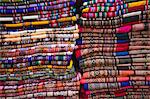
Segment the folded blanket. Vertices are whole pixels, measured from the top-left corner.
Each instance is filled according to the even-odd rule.
[[[116,28],[111,28],[113,29],[109,28],[108,29],[102,28],[97,28],[97,25],[94,29],[93,27],[88,28],[90,27],[87,28],[83,26],[84,27],[79,28],[80,30],[80,32],[86,32],[86,33],[90,31],[91,32],[106,33],[125,33],[133,31],[135,32],[136,31],[149,30],[150,28],[150,23],[148,23],[144,22],[146,23],[141,23],[137,24],[129,25]]]
[[[65,98],[65,96],[69,97],[73,96],[77,94],[78,96],[79,92],[77,91],[66,90],[68,91],[61,90],[63,91],[57,91],[59,92],[55,91],[57,92],[50,91],[52,92],[43,92],[45,91],[41,92],[28,93],[24,95],[13,94],[9,93],[8,95],[2,94],[1,93],[1,97],[7,97],[20,99],[18,98],[31,98],[36,97],[34,98],[39,97],[56,97],[57,96],[59,98],[58,96],[64,96]]]
[[[97,71],[92,71],[84,73],[83,74],[82,78],[88,78],[97,77],[95,76],[99,77],[103,77],[118,76],[130,76],[135,75],[139,76],[137,75],[145,76],[149,74],[150,73],[149,70],[99,70]]]
[[[84,67],[81,68],[83,73],[90,71],[104,70],[141,70],[150,69],[150,63],[133,63],[132,65],[130,64],[123,64],[112,66],[108,66],[94,67],[82,68]]]
[[[6,14],[21,13],[27,13],[40,11],[47,10],[45,11],[50,10],[59,9],[64,8],[70,6],[74,6],[75,4],[75,2],[71,1],[70,2],[66,2],[62,4],[52,5],[43,3],[43,4],[34,5],[31,7],[24,7],[16,8],[15,6],[15,9],[11,7],[10,10],[8,7],[7,9],[3,6],[4,7],[0,7],[1,8],[0,11],[1,14]]]
[[[140,76],[132,76],[128,77],[100,77],[85,79],[81,79],[80,82],[81,84],[92,83],[107,83],[120,82],[134,81],[136,82],[137,81],[149,81],[150,80],[150,76],[144,76],[146,77]]]
[[[36,25],[34,26],[39,25],[43,25],[56,23],[61,22],[74,21],[76,21],[76,17],[74,16],[72,17],[62,18],[55,20],[45,20],[43,21],[31,22],[32,23],[28,22],[23,23],[11,24],[4,24],[4,27],[8,27],[6,28],[11,27],[22,27],[23,26]]]
[[[14,7],[16,5],[17,7],[19,7],[19,8],[25,8],[24,5],[28,5],[32,7],[38,4],[39,5],[39,4],[56,5],[56,4],[66,3],[66,2],[76,2],[76,0],[64,0],[62,1],[62,0],[52,1],[52,0],[49,1],[43,1],[43,0],[24,0],[22,1],[20,0],[20,3],[19,0],[18,0],[18,2],[15,3],[12,3],[13,1],[5,1],[3,0],[3,1],[0,1],[1,5],[3,5],[2,7],[6,6],[7,5],[8,8],[16,8]],[[2,4],[1,2],[3,2]],[[11,2],[10,4],[9,2]],[[28,4],[26,4],[27,2]],[[15,1],[14,2],[15,2]],[[17,3],[17,4],[16,3]],[[9,6],[9,7],[8,6]]]

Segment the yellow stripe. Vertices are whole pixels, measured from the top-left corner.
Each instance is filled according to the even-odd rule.
[[[72,16],[74,17],[61,18],[57,20],[48,20],[44,21],[30,22],[21,23],[13,24],[5,24],[4,26],[9,28],[10,27],[19,27],[33,25],[44,25],[55,22],[55,21],[58,22],[72,21],[76,21],[76,19],[77,21],[76,16]]]
[[[88,12],[89,10],[89,8],[86,8],[82,10],[82,13]]]
[[[146,4],[146,0],[137,2],[129,3],[128,6],[130,7],[134,7],[144,5]]]
[[[70,21],[73,20],[71,21],[76,21],[76,19],[77,21],[76,16],[71,17],[61,18],[56,21],[61,22]]]
[[[6,24],[3,26],[8,27],[21,27],[22,25],[22,23],[18,23],[16,24]]]
[[[49,21],[41,21],[37,22],[32,22],[32,25],[40,25],[49,24]]]

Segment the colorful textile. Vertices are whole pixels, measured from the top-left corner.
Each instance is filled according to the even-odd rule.
[[[82,73],[82,78],[80,81],[81,85],[81,92],[80,97],[84,99],[105,99],[109,98],[114,99],[121,99],[138,98],[136,99],[145,98],[150,98],[149,90],[150,92],[150,81],[149,77],[150,73],[150,45],[149,41],[150,37],[150,13],[149,6],[147,0],[122,0],[124,1],[118,0],[82,0],[83,2],[80,8],[81,11],[80,18],[78,21],[79,27],[79,39],[76,40],[77,45],[77,49],[75,51],[76,57]]]
[[[1,46],[0,51],[0,98],[13,98],[17,99],[28,98],[40,98],[38,99],[44,98],[67,99],[71,98],[75,99],[79,99],[79,95],[81,74],[77,71],[77,67],[74,64],[73,54],[75,47],[76,43],[75,39],[79,38],[79,31],[78,27],[76,23],[77,18],[76,17],[76,8],[75,6],[76,0],[50,0],[46,1],[40,0],[0,0],[0,21],[1,25],[0,26],[1,32],[0,37],[1,35],[0,42]]]

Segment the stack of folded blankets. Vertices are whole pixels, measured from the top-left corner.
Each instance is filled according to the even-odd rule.
[[[80,16],[80,20],[78,21],[80,33],[77,42],[78,46],[75,52],[77,60],[79,61],[79,65],[82,70],[82,78],[80,82],[82,86],[81,91],[81,98],[86,99],[129,99],[150,99],[150,7],[147,0],[81,0],[84,2],[80,8],[82,12]]]
[[[18,99],[23,98],[27,99],[32,98],[42,98],[47,97],[51,99],[52,98],[64,99],[69,98],[78,99],[79,97],[80,81],[81,75],[77,72],[72,59],[72,54],[75,47],[76,42],[75,41],[79,36],[78,31],[79,33],[78,27],[76,24],[76,10],[75,6],[76,0],[0,0],[0,32],[1,30],[0,37],[1,35],[0,44],[1,44],[0,51],[0,97],[3,98]]]

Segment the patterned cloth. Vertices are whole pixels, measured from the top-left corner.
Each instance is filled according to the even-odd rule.
[[[73,53],[75,48],[76,40],[79,36],[79,31],[78,27],[76,23],[77,18],[76,17],[76,8],[75,6],[76,0],[45,0],[47,1],[39,0],[0,0],[0,21],[1,25],[0,26],[1,32],[0,36],[1,36],[0,42],[1,46],[0,51],[0,97],[3,98],[24,99],[37,98],[42,99],[40,98],[65,99],[79,99],[79,95],[81,74],[77,71],[77,67],[74,64]]]
[[[83,2],[80,8],[81,12],[80,18],[78,21],[80,34],[79,35],[80,38],[76,41],[78,45],[75,54],[82,72],[82,78],[79,82],[82,84],[80,97],[84,99],[92,99],[90,98],[99,99],[104,99],[108,98],[115,99],[119,99],[134,98],[138,99],[143,98],[150,98],[149,90],[150,92],[150,81],[149,77],[150,73],[150,45],[149,41],[150,37],[150,12],[148,2],[147,0],[122,0],[124,1],[118,0],[82,0]]]

